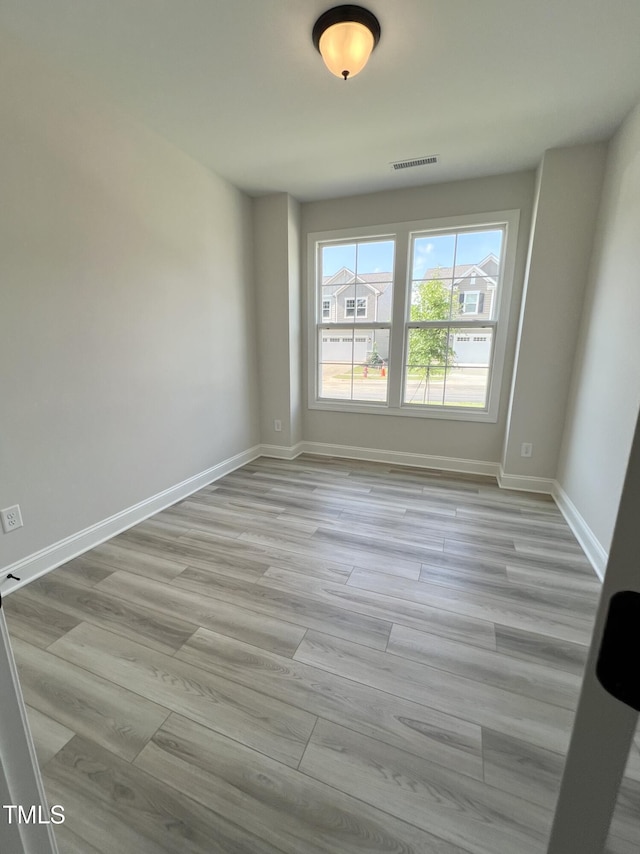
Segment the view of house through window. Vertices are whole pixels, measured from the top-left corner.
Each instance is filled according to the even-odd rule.
[[[483,230],[412,235],[411,270],[411,294],[408,321],[406,327],[406,358],[403,403],[417,405],[486,408],[493,348],[493,327],[496,317],[496,298],[502,253],[503,229]]]
[[[404,230],[390,236],[316,241],[316,332],[317,340],[315,401],[371,404],[404,414],[421,412],[488,413],[496,350],[507,226],[502,223],[441,229]],[[500,340],[502,354],[505,337],[503,333]]]
[[[327,399],[387,402],[387,369],[391,322],[395,241],[391,240],[363,240],[349,243],[333,243],[322,247],[320,262],[321,266],[322,327],[319,331],[319,396]]]

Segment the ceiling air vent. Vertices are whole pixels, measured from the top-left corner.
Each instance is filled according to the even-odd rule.
[[[421,166],[432,165],[438,163],[438,155],[431,155],[424,157],[404,160],[393,162],[391,165],[394,170],[401,170]]]

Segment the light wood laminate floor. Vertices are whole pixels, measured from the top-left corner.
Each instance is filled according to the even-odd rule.
[[[66,823],[57,829],[61,854],[218,854],[376,854],[544,854],[599,593],[599,583],[553,501],[545,497],[499,490],[493,480],[362,462],[303,456],[292,462],[261,458],[6,598],[4,604],[49,801],[65,807]],[[640,850],[640,753],[634,748],[621,794],[608,851],[617,854]]]

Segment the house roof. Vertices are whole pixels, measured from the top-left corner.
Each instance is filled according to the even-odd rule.
[[[355,283],[364,285],[381,294],[389,288],[392,282],[392,273],[388,272],[364,273],[356,275],[348,267],[344,266],[333,275],[323,277],[323,292],[327,295],[335,295],[345,288]],[[499,261],[493,253],[489,253],[482,261],[474,264],[458,264],[454,267],[433,267],[426,270],[423,276],[423,280],[439,279],[459,281],[464,278],[473,274],[487,279],[489,283],[495,284]],[[488,267],[496,268],[489,271]]]
[[[434,267],[426,270],[423,279],[428,280],[436,278],[445,279],[454,279],[456,282],[465,277],[471,275],[475,270],[475,275],[486,277],[494,283],[499,265],[498,259],[492,252],[479,262],[474,264],[458,264],[454,267]],[[486,269],[490,265],[495,267],[495,270],[490,271]]]
[[[358,274],[357,277],[353,271],[344,266],[331,276],[327,276],[323,277],[323,291],[335,294],[344,288],[354,284],[360,284],[365,285],[380,294],[385,292],[391,283],[392,277],[392,273],[388,272],[368,273]]]

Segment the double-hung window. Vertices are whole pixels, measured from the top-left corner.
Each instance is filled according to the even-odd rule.
[[[309,404],[312,408],[496,422],[504,362],[519,213],[515,210],[484,215],[309,235],[310,326],[309,347]]]

